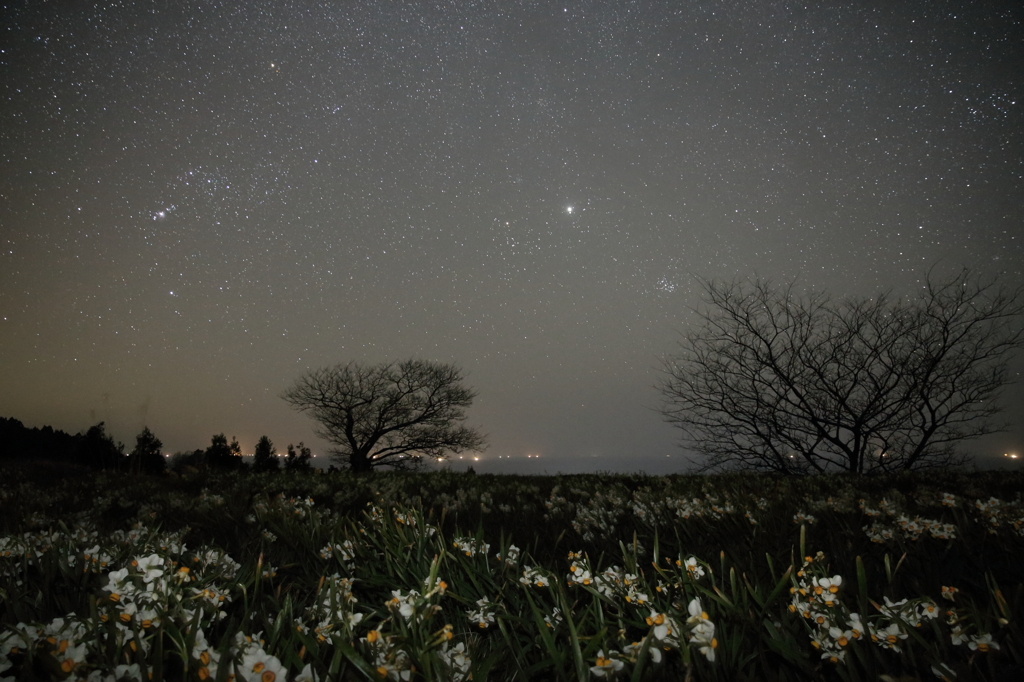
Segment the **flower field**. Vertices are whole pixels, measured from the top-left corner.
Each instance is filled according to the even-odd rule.
[[[881,679],[1024,680],[1024,475],[1017,473],[943,473],[883,478],[824,477],[591,475],[528,477],[452,474],[208,474],[167,478],[7,469],[0,493],[0,680],[479,680],[877,680]]]

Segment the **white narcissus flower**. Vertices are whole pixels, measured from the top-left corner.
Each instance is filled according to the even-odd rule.
[[[641,606],[645,605],[650,600],[646,593],[637,592],[631,590],[626,596],[625,598],[627,602]]]
[[[562,618],[561,612],[558,607],[554,607],[552,613],[544,616],[544,621],[549,628],[554,628],[555,625],[561,623],[563,619]]]
[[[692,623],[703,620],[708,620],[708,616],[706,612],[704,612],[699,598],[695,598],[690,601],[687,608],[690,616],[687,621],[688,623]]]
[[[86,644],[82,643],[72,646],[68,640],[61,640],[59,651],[52,652],[56,658],[60,661],[60,668],[65,673],[69,673],[76,669],[76,667],[85,662],[87,651]]]
[[[718,646],[718,642],[714,635],[715,631],[715,626],[710,620],[699,620],[690,633],[689,642],[697,645],[699,652],[705,656],[709,662],[714,662],[715,658],[715,650]]]
[[[829,628],[829,635],[834,642],[840,646],[847,646],[852,638],[853,640],[853,632],[850,630],[842,630],[838,627],[833,626]]]
[[[286,671],[280,660],[266,652],[260,646],[251,646],[243,653],[242,660],[237,669],[240,676],[246,682],[286,682]]]
[[[684,561],[682,565],[693,578],[698,579],[704,576],[705,573],[703,567],[700,566],[696,557],[691,556]]]
[[[708,619],[708,614],[704,612],[699,598],[694,598],[688,605],[689,616],[687,623],[693,626],[690,632],[689,642],[697,644],[700,652],[712,663],[715,659],[715,650],[719,644],[714,636],[716,626]]]
[[[487,597],[479,599],[476,603],[478,610],[467,610],[467,616],[470,621],[474,623],[481,629],[486,629],[491,624],[495,622],[493,604]]]
[[[411,590],[407,595],[403,595],[400,590],[392,590],[393,597],[385,603],[392,609],[397,609],[406,620],[410,619],[415,612],[415,607],[412,601],[420,595],[416,590]]]
[[[538,587],[545,587],[549,586],[549,579],[534,567],[530,566],[524,566],[523,575],[519,578],[519,582],[525,585],[532,585]]]
[[[622,647],[625,654],[633,658],[638,657],[642,649],[643,642],[632,642],[634,643]],[[657,664],[661,662],[662,656],[661,648],[655,645],[648,646],[648,654],[653,662],[653,663]]]
[[[450,678],[451,682],[462,682],[462,680],[468,679],[471,665],[471,661],[466,651],[465,643],[461,642],[449,649],[448,643],[446,640],[439,651],[440,657],[449,668]]]
[[[139,664],[135,663],[130,665],[122,664],[115,667],[113,675],[113,679],[118,680],[126,679],[133,680],[138,680],[142,679],[140,668]]]
[[[164,559],[155,553],[147,557],[137,558],[134,563],[143,576],[143,581],[148,584],[161,577],[164,573]]]
[[[570,584],[575,583],[586,585],[592,584],[593,580],[591,572],[580,566],[572,565],[570,574],[568,576]]]
[[[663,640],[667,638],[671,632],[671,620],[664,614],[651,610],[650,615],[645,619],[648,625],[652,626],[654,637],[659,640]]]
[[[850,613],[848,620],[847,625],[854,639],[858,639],[867,631],[861,620],[859,613]]]
[[[906,639],[908,636],[896,622],[885,628],[877,630],[873,637],[876,642],[885,648],[888,648],[899,653],[900,649],[897,642],[901,639]]]
[[[115,571],[112,571],[107,575],[108,583],[103,589],[110,593],[109,599],[115,602],[120,601],[122,597],[130,596],[136,591],[128,579],[128,568],[123,568]]]
[[[842,582],[842,578],[840,575],[836,575],[829,578],[815,578],[811,581],[814,586],[814,593],[819,596],[825,593],[829,593],[833,594],[837,593]]]
[[[999,650],[999,645],[993,641],[991,634],[973,636],[968,643],[968,647],[972,650],[984,652],[991,650]]]
[[[612,676],[624,667],[624,663],[616,658],[611,658],[605,657],[603,650],[599,650],[597,654],[595,665],[590,667],[591,673],[598,677]]]

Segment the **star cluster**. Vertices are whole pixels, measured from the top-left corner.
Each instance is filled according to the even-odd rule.
[[[213,433],[236,434],[246,447],[266,432],[276,442],[315,442],[307,418],[290,412],[278,395],[303,369],[344,361],[423,357],[460,363],[479,394],[471,419],[491,436],[490,458],[539,470],[681,468],[674,432],[655,413],[658,356],[671,351],[700,289],[695,278],[727,279],[756,274],[856,294],[916,287],[930,266],[970,266],[1020,284],[1024,195],[1024,8],[1017,2],[790,3],[786,2],[316,2],[310,1],[184,2],[21,4],[4,8],[0,126],[0,371],[5,377],[0,414],[76,432],[101,419],[126,443],[146,423],[172,450],[202,447]]]

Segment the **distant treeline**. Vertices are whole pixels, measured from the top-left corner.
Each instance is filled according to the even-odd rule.
[[[209,448],[177,453],[168,459],[162,451],[163,443],[146,427],[137,435],[134,448],[127,453],[125,443],[117,442],[105,432],[104,421],[92,426],[84,433],[70,434],[50,427],[27,428],[17,419],[0,417],[0,462],[39,463],[46,462],[82,466],[94,469],[108,469],[139,473],[162,473],[169,468],[176,471],[201,470],[208,468],[242,470],[249,468],[241,456],[241,450],[236,440],[228,441],[224,434],[213,435]],[[300,442],[298,446],[288,445],[286,457],[279,458],[272,442],[265,435],[257,445],[251,468],[255,471],[273,471],[282,466],[287,470],[310,470],[311,451]]]
[[[128,454],[123,443],[117,442],[105,432],[104,421],[92,426],[85,432],[72,435],[48,426],[40,428],[28,428],[15,418],[0,418],[0,461],[34,463],[48,462],[82,466],[97,469],[111,469],[152,473],[161,473],[168,466],[161,451],[162,443],[146,428],[138,435],[136,447]]]
[[[44,461],[74,462],[85,437],[80,433],[72,436],[65,432],[48,426],[40,428],[27,428],[17,419],[0,417],[0,461]]]

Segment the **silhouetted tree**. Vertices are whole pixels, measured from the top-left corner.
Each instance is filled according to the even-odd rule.
[[[286,471],[307,471],[311,469],[311,449],[307,447],[300,441],[297,451],[291,443],[287,447],[287,457],[284,464]]]
[[[252,468],[254,472],[276,471],[279,467],[279,463],[275,447],[268,437],[264,435],[260,439],[255,448]]]
[[[102,421],[89,428],[84,436],[80,436],[77,449],[77,462],[83,465],[99,469],[118,469],[123,463],[125,458],[124,453],[124,444],[116,443],[105,431],[105,425]]]
[[[420,464],[423,457],[446,459],[450,453],[483,449],[485,440],[476,430],[461,425],[476,393],[462,386],[461,371],[453,365],[415,359],[368,366],[353,362],[307,372],[282,397],[299,411],[308,411],[321,427],[315,433],[335,446],[332,456],[355,472],[367,472],[376,467],[412,468]]]
[[[60,430],[55,430],[48,425],[41,428],[27,428],[19,420],[12,418],[0,418],[0,460],[21,461],[74,461],[82,435],[74,436]]]
[[[225,435],[223,433],[212,436],[211,445],[205,450],[205,463],[212,468],[231,470],[236,470],[244,468],[245,464],[241,456],[241,449],[237,441],[234,437],[229,445]]]
[[[1007,369],[1011,355],[1024,341],[1020,320],[1024,304],[1022,289],[1011,290],[963,272],[943,282],[928,281],[915,297],[898,298],[887,292],[872,298],[853,298],[836,301],[821,292],[798,296],[792,284],[778,288],[767,282],[721,284],[705,283],[707,307],[701,313],[702,326],[684,336],[680,353],[665,360],[666,377],[660,388],[665,399],[664,416],[684,432],[684,444],[706,457],[706,468],[743,468],[785,472],[883,472],[951,465],[965,460],[954,448],[959,442],[999,430],[993,419],[1001,411],[995,399],[1010,380]]]
[[[134,473],[145,473],[156,474],[163,473],[166,468],[166,460],[162,453],[163,443],[145,426],[143,430],[136,437],[136,444],[129,456],[129,469]]]

